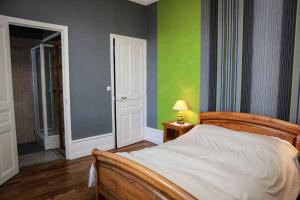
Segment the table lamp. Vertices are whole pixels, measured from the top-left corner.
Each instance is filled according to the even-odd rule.
[[[178,111],[177,116],[177,123],[180,124],[184,124],[183,111],[187,110],[189,109],[185,101],[183,100],[177,100],[174,106],[173,105],[173,110],[174,110]]]

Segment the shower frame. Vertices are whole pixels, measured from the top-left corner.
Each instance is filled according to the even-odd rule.
[[[53,88],[51,88],[53,85],[53,78],[52,80],[51,75],[53,68],[53,62],[52,64],[52,68],[49,64],[50,78],[49,77],[50,84],[50,88],[46,88],[46,75],[45,71],[46,66],[45,61],[46,63],[45,56],[45,47],[51,48],[55,47],[53,45],[45,44],[41,44],[31,49],[32,66],[33,88],[34,103],[35,117],[35,124],[36,130],[35,132],[37,141],[44,146],[45,150],[51,149],[55,149],[60,147],[58,129],[56,128],[55,111],[55,107],[53,93]],[[48,126],[48,119],[47,98],[46,96],[47,90],[52,90],[50,93],[50,98],[51,118],[52,126]],[[39,53],[40,66],[37,66],[36,60],[37,58],[36,52],[39,48]],[[41,91],[38,90],[37,76],[40,76],[41,83],[40,88],[41,86]],[[40,96],[42,99],[42,111],[39,106]],[[43,120],[41,122],[40,116],[40,112],[42,112],[42,116]],[[38,74],[37,67],[40,67],[40,74]],[[41,123],[43,124],[43,128],[41,128]],[[48,133],[53,133],[51,135]],[[39,91],[41,94],[39,95]]]

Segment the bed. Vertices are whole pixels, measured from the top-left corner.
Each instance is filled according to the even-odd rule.
[[[199,116],[199,125],[183,136],[175,140],[156,147],[126,154],[115,154],[98,150],[94,150],[96,174],[96,187],[97,199],[252,199],[247,195],[247,191],[265,190],[259,186],[271,189],[254,195],[255,199],[279,199],[278,195],[282,199],[295,199],[300,190],[299,171],[296,167],[296,162],[293,157],[300,149],[300,129],[298,125],[272,118],[243,113],[217,112],[201,112]],[[262,161],[257,148],[262,148],[269,162]],[[275,176],[273,172],[277,170],[285,171],[286,175]],[[215,180],[214,176],[224,177],[213,183],[209,180]],[[271,162],[265,169],[272,168],[270,172],[264,169],[264,164]],[[253,162],[260,168],[251,170]],[[201,177],[196,175],[193,171],[202,171]],[[205,130],[206,134],[198,134],[198,129]],[[197,146],[197,140],[203,143],[202,148]],[[278,156],[269,152],[278,151]],[[230,144],[226,144],[232,140],[237,142]],[[231,149],[232,144],[236,144],[237,147]],[[200,167],[212,164],[205,169]],[[187,152],[191,154],[196,156],[186,156]],[[232,160],[227,167],[229,157]],[[256,185],[255,180],[261,181]],[[187,167],[187,171],[180,170]],[[206,153],[211,147],[212,151]],[[245,181],[240,181],[242,176]],[[250,148],[252,144],[256,148]],[[195,136],[200,138],[195,140]],[[252,149],[249,154],[248,149]],[[197,156],[201,158],[196,160]]]

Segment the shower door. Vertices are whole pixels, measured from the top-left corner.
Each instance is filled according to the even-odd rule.
[[[39,142],[44,146],[45,150],[59,148],[59,139],[58,130],[56,124],[56,110],[54,96],[55,89],[54,80],[54,75],[53,52],[53,45],[41,44],[31,50],[32,57],[33,79],[34,103],[35,115],[36,137]]]

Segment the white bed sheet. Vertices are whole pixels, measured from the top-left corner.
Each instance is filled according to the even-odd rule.
[[[184,189],[195,197],[204,200],[294,200],[300,192],[300,173],[295,163],[295,158],[298,152],[297,149],[290,144],[277,138],[242,132],[237,133],[234,131],[220,127],[211,125],[198,125],[184,135],[172,141],[150,148],[129,153],[119,153],[119,154],[137,162],[160,174]]]

